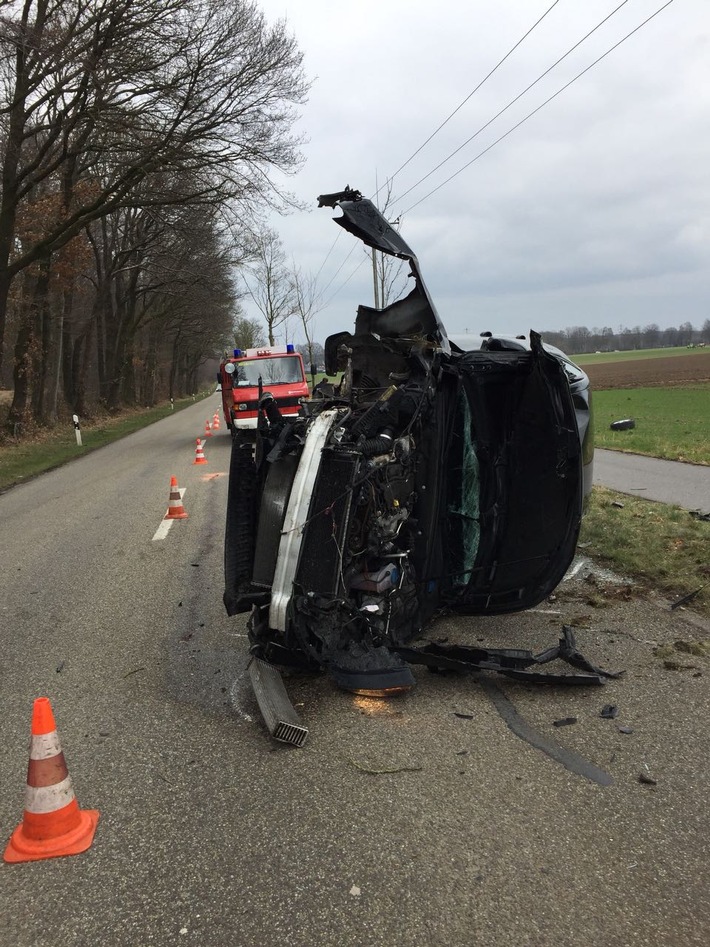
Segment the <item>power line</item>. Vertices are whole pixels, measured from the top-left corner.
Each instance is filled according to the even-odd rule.
[[[373,197],[377,197],[380,191],[387,183],[391,183],[395,178],[424,148],[445,126],[511,55],[546,17],[560,0],[555,0],[543,14],[527,31],[478,84],[460,103],[396,171],[377,189]]]
[[[668,1],[583,70],[527,115],[510,129],[444,181],[405,210],[402,214],[408,213],[451,181],[501,141],[506,138],[549,103],[626,41],[671,4],[675,0],[666,0]]]
[[[370,256],[366,255],[354,269],[350,274],[338,287],[327,301],[323,304],[323,308],[326,308],[361,268],[365,263],[370,261]]]
[[[334,281],[352,255],[358,244],[354,243],[351,248],[337,269],[328,282],[318,294],[318,299],[320,299]]]
[[[435,167],[395,199],[395,203],[401,200],[449,161],[513,105],[524,95],[538,83],[603,25],[630,0],[622,0],[622,2],[604,18],[591,30],[569,49],[539,76],[501,109],[472,135],[445,158]]]
[[[334,239],[321,264],[314,278],[314,283],[316,283],[319,276],[342,234],[342,230],[339,230]]]
[[[412,154],[381,186],[377,187],[371,199],[375,200],[382,189],[390,184],[394,179],[426,146],[500,67],[513,53],[546,17],[561,0],[555,0],[550,6],[511,48],[476,86]],[[315,276],[316,282],[343,231],[339,232],[326,254]],[[319,295],[321,297],[327,290],[342,269],[352,253],[351,250]]]

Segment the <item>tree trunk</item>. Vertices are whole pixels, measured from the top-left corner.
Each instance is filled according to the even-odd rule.
[[[74,389],[74,373],[73,369],[74,353],[76,341],[73,337],[71,324],[68,318],[65,310],[61,328],[62,346],[62,362],[61,366],[63,391],[65,402],[69,405],[73,405],[75,392]]]
[[[49,288],[51,269],[51,255],[47,254],[39,261],[39,274],[36,285],[34,310],[35,318],[35,328],[32,349],[32,409],[33,419],[38,422],[44,421],[44,411],[50,353],[51,323]]]
[[[46,304],[49,280],[49,256],[43,260],[38,274],[33,278],[28,275],[24,277],[23,295],[20,313],[20,325],[15,345],[13,374],[14,386],[13,400],[8,416],[7,425],[10,432],[15,434],[16,426],[27,422],[28,406],[32,389],[31,383],[32,379],[33,347],[36,342],[35,334],[38,322],[37,313]]]
[[[32,337],[32,321],[31,314],[23,311],[13,354],[15,358],[13,374],[14,386],[13,399],[7,421],[7,426],[9,433],[16,435],[19,431],[21,425],[25,423],[29,390],[29,370],[30,358],[29,354]]]
[[[77,340],[75,355],[73,359],[73,376],[72,383],[74,394],[72,405],[75,413],[81,417],[89,416],[86,400],[86,379],[90,362],[92,346],[92,338],[95,327],[95,322],[91,320],[82,334]]]

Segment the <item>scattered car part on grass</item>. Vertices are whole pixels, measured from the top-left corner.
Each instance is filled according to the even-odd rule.
[[[360,305],[353,332],[341,331],[325,340],[326,375],[343,379],[300,407],[299,417],[287,417],[272,400],[259,399],[255,431],[233,430],[225,544],[225,605],[229,615],[251,611],[248,625],[252,654],[270,664],[326,670],[338,686],[366,695],[400,693],[416,683],[407,662],[435,665],[446,659],[466,671],[497,670],[511,677],[553,683],[601,683],[604,675],[566,642],[537,656],[529,652],[460,647],[455,652],[407,647],[443,608],[462,615],[493,615],[525,610],[545,600],[561,581],[575,554],[584,501],[592,485],[593,427],[588,376],[535,332],[517,338],[487,334],[449,338],[423,281],[416,255],[370,201],[351,189],[319,197],[319,205],[340,209],[338,224],[372,248],[409,262],[413,287],[408,295],[381,309]],[[528,668],[558,657],[589,673],[571,675],[541,674]]]
[[[703,585],[670,604],[670,610],[674,610],[692,601],[707,585]]]
[[[635,419],[627,418],[629,419],[624,419],[613,422],[610,425],[610,430],[615,431],[626,430],[630,430],[635,428],[636,424]]]

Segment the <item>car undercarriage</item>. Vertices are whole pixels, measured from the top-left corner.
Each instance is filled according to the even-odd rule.
[[[266,663],[326,670],[339,686],[361,693],[396,693],[414,685],[410,663],[439,664],[446,658],[469,666],[525,674],[530,665],[551,660],[550,656],[477,649],[453,656],[409,647],[442,609],[475,616],[528,609],[547,597],[560,582],[574,556],[586,492],[591,481],[591,410],[587,376],[533,332],[523,341],[485,335],[470,350],[449,339],[426,288],[413,252],[368,199],[348,189],[319,197],[319,204],[341,210],[336,222],[370,246],[409,262],[413,286],[409,294],[383,309],[359,306],[353,330],[330,335],[325,344],[325,366],[330,382],[314,391],[297,418],[283,418],[271,397],[265,392],[254,437],[234,431],[225,540],[225,606],[230,615],[248,611],[252,655]],[[564,676],[599,683],[603,671],[577,662],[587,673]],[[557,655],[566,660],[577,650],[567,637]]]

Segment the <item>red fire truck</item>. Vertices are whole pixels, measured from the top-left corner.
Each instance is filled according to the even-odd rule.
[[[234,349],[233,356],[225,358],[221,363],[218,378],[221,385],[224,416],[227,426],[231,432],[256,429],[260,400],[266,395],[271,395],[283,417],[292,417],[298,414],[301,399],[309,398],[309,390],[302,358],[291,343],[283,346],[252,348],[244,350]]]

